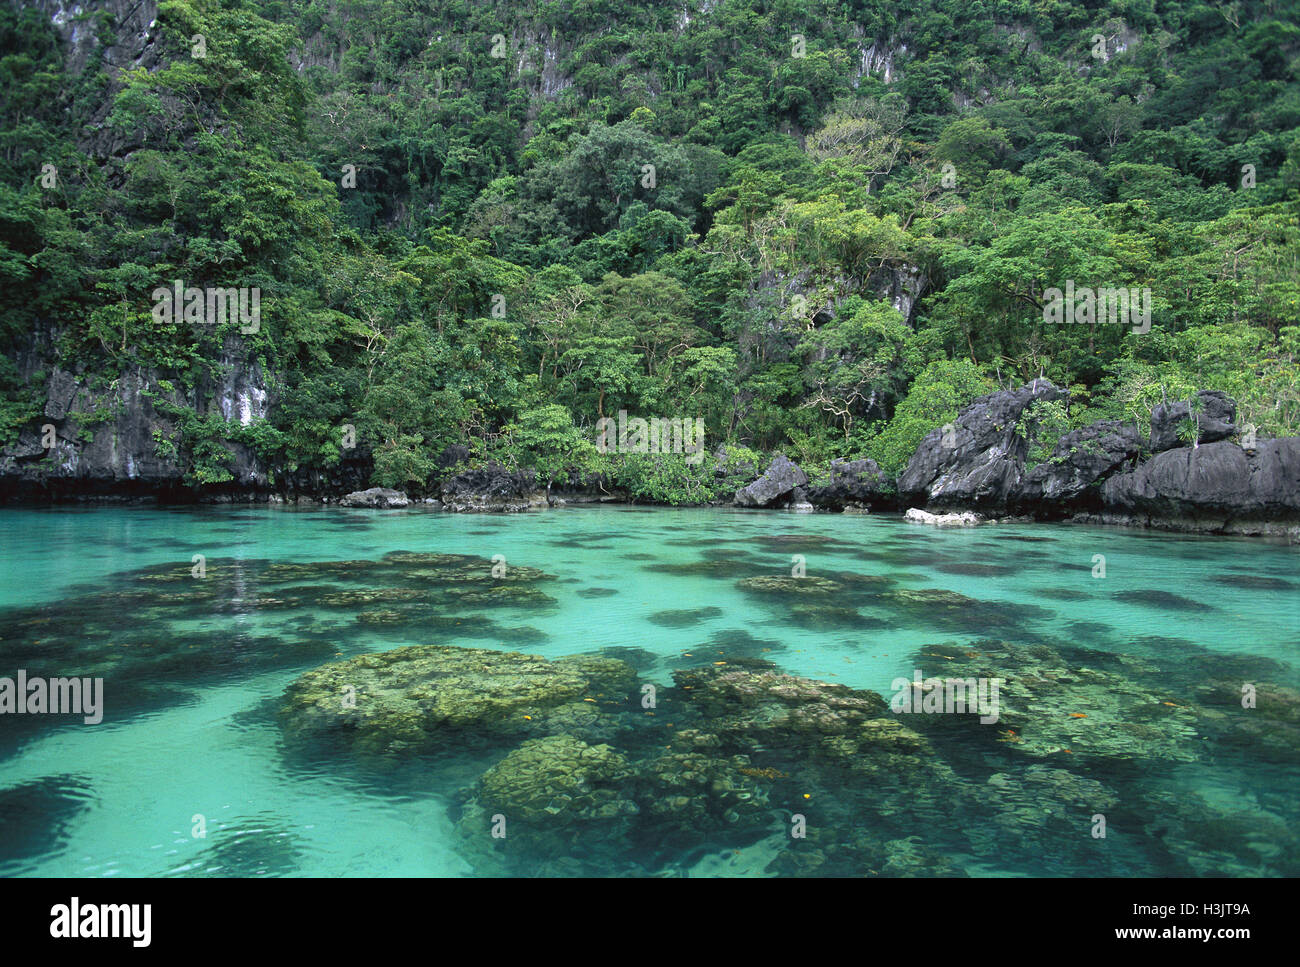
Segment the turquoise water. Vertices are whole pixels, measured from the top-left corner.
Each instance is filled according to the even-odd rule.
[[[106,715],[98,726],[58,716],[0,716],[0,876],[298,875],[303,876],[473,875],[488,872],[457,831],[458,804],[481,771],[509,750],[374,774],[337,755],[297,756],[286,748],[276,712],[287,687],[306,670],[359,654],[427,643],[521,651],[550,658],[601,651],[634,659],[640,681],[671,689],[674,671],[743,658],[772,661],[780,671],[890,696],[895,678],[942,673],[937,663],[994,654],[999,674],[1020,672],[1026,649],[1045,644],[1069,666],[1104,668],[1108,683],[1141,681],[1140,703],[1190,716],[1184,732],[1131,729],[1139,749],[1045,750],[1017,736],[937,728],[930,738],[943,770],[925,785],[892,790],[918,808],[883,807],[872,782],[821,772],[771,784],[772,821],[762,836],[708,835],[643,872],[742,875],[793,871],[772,861],[789,845],[788,814],[802,809],[824,855],[862,835],[941,854],[896,868],[928,875],[1293,875],[1300,873],[1299,828],[1300,557],[1296,548],[1271,543],[1070,526],[1002,525],[933,531],[892,517],[599,507],[504,516],[238,507],[230,508],[1,509],[0,674],[78,675],[104,668]],[[438,610],[439,623],[385,626],[316,600],[324,590],[367,586],[309,567],[271,588],[259,577],[275,566],[378,559],[395,551],[459,554],[542,570],[553,578],[539,585],[554,603]],[[796,599],[753,594],[736,585],[747,576],[788,574],[798,565],[813,577],[877,579],[894,594]],[[1260,708],[1244,712],[1205,691],[1218,679],[1259,685]],[[1050,714],[1104,722],[1106,699],[1065,686],[1075,709],[1052,708]],[[951,591],[965,598],[903,599],[896,591]],[[207,585],[187,574],[197,553],[214,572]],[[588,856],[576,871],[600,872],[600,857]],[[1093,834],[1098,813],[1110,823],[1104,840]],[[989,639],[1014,643],[1012,652],[981,644]],[[1096,555],[1105,555],[1105,577],[1094,577]],[[208,835],[192,835],[201,815]]]

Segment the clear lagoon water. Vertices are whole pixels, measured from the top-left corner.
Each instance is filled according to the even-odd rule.
[[[927,730],[939,771],[905,791],[916,809],[900,807],[869,774],[786,775],[778,763],[766,791],[772,819],[761,835],[710,833],[641,867],[646,873],[702,875],[881,872],[852,845],[861,835],[900,859],[885,871],[932,875],[1300,875],[1300,703],[1300,548],[1267,542],[1064,525],[1006,524],[936,531],[889,516],[766,513],[713,509],[574,507],[516,516],[261,507],[0,509],[0,674],[104,675],[106,712],[98,726],[59,716],[0,716],[0,876],[457,876],[489,873],[456,825],[462,791],[507,750],[386,771],[358,769],[347,756],[293,754],[276,715],[288,687],[303,673],[329,662],[414,644],[446,644],[557,657],[598,652],[633,657],[639,678],[670,693],[674,672],[737,659],[769,661],[785,673],[893,696],[895,679],[993,653],[999,673],[1040,683],[1044,666],[1101,670],[1095,694],[1066,682],[1033,711],[1076,730],[1105,719],[1120,682],[1147,717],[1124,729],[1133,741],[1086,750],[1034,747],[1003,727]],[[368,585],[323,569],[267,571],[275,566],[381,559],[395,551],[465,555],[543,570],[553,578],[538,586],[555,603],[437,609],[437,622],[362,620],[363,607],[322,607],[321,594]],[[801,564],[809,578],[860,579],[893,595],[792,599],[751,594],[736,583],[753,575],[788,575]],[[804,866],[779,863],[794,811],[807,818],[818,859]],[[1230,693],[1244,684],[1258,685],[1258,708],[1241,709]],[[195,554],[203,554],[213,577],[189,578]],[[963,596],[899,597],[896,592],[930,590]],[[599,858],[588,857],[574,872],[601,872]]]

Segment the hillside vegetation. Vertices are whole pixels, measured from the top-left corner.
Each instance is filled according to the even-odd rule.
[[[92,5],[56,24],[53,3],[0,10],[0,445],[42,425],[47,380],[55,366],[105,388],[126,374],[146,372],[170,421],[154,442],[196,486],[230,481],[231,445],[248,446],[274,479],[362,458],[372,483],[421,491],[441,472],[440,454],[538,469],[545,479],[600,470],[641,499],[683,503],[713,497],[712,461],[597,451],[596,422],[619,415],[703,420],[708,451],[726,442],[735,461],[779,450],[813,470],[835,457],[869,456],[896,473],[924,435],[975,397],[1043,375],[1072,393],[1037,422],[1044,439],[1108,416],[1144,423],[1153,404],[1208,388],[1228,392],[1260,436],[1300,435],[1300,26],[1288,1],[1035,0],[689,0],[666,4],[623,0],[287,2],[164,0],[144,38],[126,24],[128,3]],[[1150,328],[1099,321],[1059,325],[1043,318],[1052,290],[1071,286],[1150,290]],[[159,319],[155,289],[184,286],[259,289],[260,326]],[[268,391],[265,413],[227,419],[211,400],[224,366],[254,367]]]

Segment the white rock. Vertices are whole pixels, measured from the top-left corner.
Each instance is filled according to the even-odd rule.
[[[904,514],[904,519],[910,522],[926,524],[937,526],[975,526],[981,522],[981,517],[971,512],[940,514],[934,514],[915,508],[911,508]]]
[[[410,502],[406,495],[393,489],[375,487],[367,490],[350,493],[340,500],[340,505],[346,507],[399,508],[407,507]]]

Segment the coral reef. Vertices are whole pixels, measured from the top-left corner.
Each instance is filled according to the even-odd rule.
[[[957,727],[979,730],[1022,755],[1038,758],[1067,756],[1074,760],[1140,760],[1194,761],[1200,757],[1199,725],[1203,713],[1186,698],[1140,680],[1132,665],[1125,674],[1084,663],[1095,656],[1080,651],[1070,659],[1045,644],[1024,645],[1003,641],[981,640],[968,647],[955,645],[926,648],[917,656],[917,666],[931,675],[964,680],[1000,680],[996,721],[985,724],[970,715],[905,714],[906,723],[922,731]]]
[[[620,660],[595,656],[580,656],[552,661],[537,656],[440,645],[406,647],[332,663],[305,674],[290,687],[281,714],[287,736],[331,736],[358,751],[371,754],[437,750],[455,744],[500,742],[501,738],[552,734],[557,720],[572,728],[588,713],[579,706],[603,701],[624,704],[636,681],[633,669]]]

